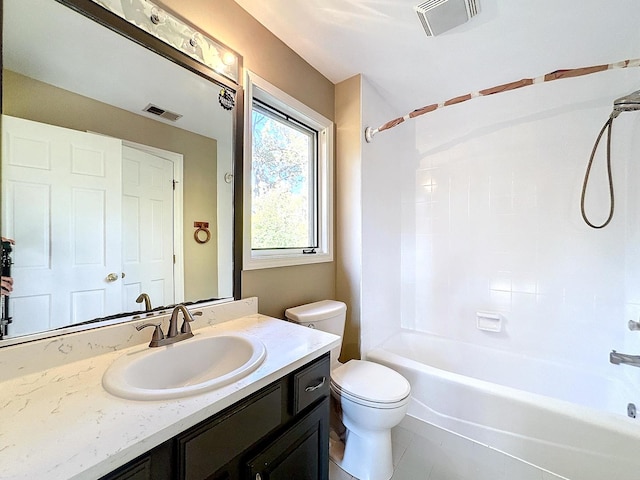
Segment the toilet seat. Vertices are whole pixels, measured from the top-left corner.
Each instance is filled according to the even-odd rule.
[[[331,372],[331,386],[335,393],[359,404],[376,408],[396,408],[407,403],[410,392],[410,384],[402,375],[387,367],[373,362],[357,360],[352,360],[338,367]]]
[[[341,400],[350,401],[358,405],[375,409],[390,410],[399,408],[405,406],[409,400],[409,395],[404,399],[397,402],[389,403],[384,403],[366,400],[342,391],[332,383],[331,386],[331,392]]]

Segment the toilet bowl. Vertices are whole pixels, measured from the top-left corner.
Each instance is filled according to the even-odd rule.
[[[399,423],[406,413],[410,392],[409,382],[401,375],[388,367],[368,361],[351,360],[342,365],[338,360],[340,347],[331,351],[331,392],[332,400],[340,413],[340,418],[345,428],[344,439],[344,449],[329,449],[332,460],[348,473],[360,480],[389,480],[393,474],[391,435],[391,429]],[[290,321],[342,336],[346,317],[346,305],[341,302],[326,300],[289,309],[284,313]]]
[[[342,422],[346,428],[344,453],[342,458],[331,458],[344,470],[360,480],[389,480],[393,474],[391,439],[391,428],[399,424],[406,413],[409,399],[410,389],[408,381],[398,373],[387,367],[367,361],[351,360],[332,371],[331,392],[333,398],[340,406]]]

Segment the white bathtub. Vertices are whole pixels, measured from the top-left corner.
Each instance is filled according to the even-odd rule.
[[[408,415],[461,435],[572,480],[640,480],[640,421],[626,416],[627,403],[637,401],[640,415],[640,390],[629,387],[629,366],[612,366],[613,375],[620,372],[620,378],[606,378],[565,365],[413,332],[403,332],[367,354],[367,359],[386,365],[403,374],[411,382],[412,394]]]

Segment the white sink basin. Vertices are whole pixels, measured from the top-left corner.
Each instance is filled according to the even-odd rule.
[[[103,375],[103,386],[108,392],[123,398],[138,400],[155,400],[177,398],[196,394],[222,387],[240,379],[257,369],[262,363],[266,355],[266,349],[263,343],[257,339],[239,334],[224,335],[192,338],[168,346],[153,348],[131,354],[126,354],[116,359]]]

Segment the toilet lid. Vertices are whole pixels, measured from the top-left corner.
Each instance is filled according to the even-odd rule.
[[[393,403],[405,399],[410,393],[410,384],[402,375],[387,367],[373,362],[357,360],[351,360],[332,371],[331,378],[334,385],[340,390],[354,397],[378,403]]]

